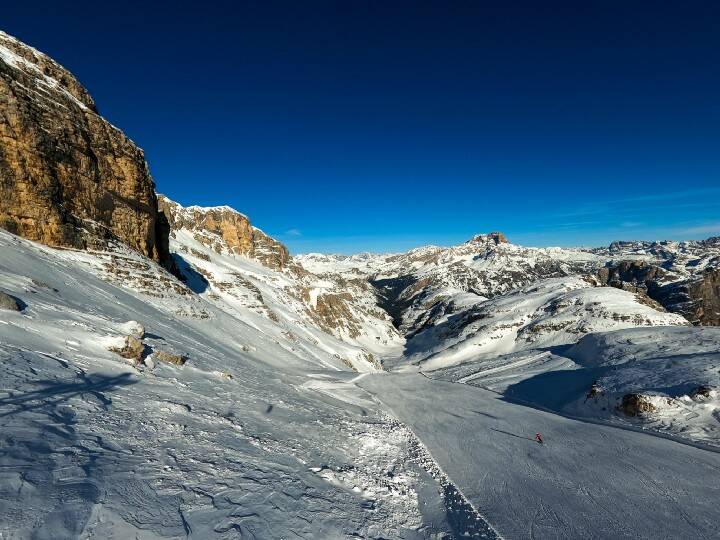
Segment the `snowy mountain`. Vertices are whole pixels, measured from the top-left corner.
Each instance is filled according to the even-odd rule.
[[[345,367],[358,371],[381,370],[380,358],[400,354],[404,340],[392,325],[390,318],[377,304],[373,288],[366,280],[335,275],[318,276],[304,269],[289,258],[285,247],[250,225],[247,217],[228,207],[210,209],[195,207],[185,208],[161,196],[161,204],[171,223],[170,248],[177,266],[191,289],[201,297],[240,320],[252,320],[257,328],[289,343],[288,347],[318,359],[320,365]]]
[[[51,249],[0,231],[0,282],[19,310],[0,310],[0,479],[0,535],[9,538],[274,538],[405,537],[424,523],[417,495],[435,482],[409,456],[414,439],[348,380],[354,375],[329,349],[330,337],[313,346],[309,331],[298,341],[282,334],[284,330],[240,302],[223,304],[196,294],[150,260],[123,248],[113,253]],[[119,352],[130,339],[142,344],[137,355]],[[270,304],[284,321],[289,312]],[[259,274],[262,267],[247,265]]]
[[[0,538],[368,539],[710,537],[717,535],[720,456],[720,352],[720,240],[690,242],[617,242],[604,249],[529,248],[513,244],[501,233],[482,234],[454,247],[427,246],[396,254],[290,255],[287,248],[230,206],[185,207],[157,193],[141,149],[100,116],[92,98],[70,73],[40,52],[0,32]],[[541,446],[532,436],[540,430],[546,439]]]

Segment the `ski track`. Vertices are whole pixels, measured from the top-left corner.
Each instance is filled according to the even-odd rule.
[[[498,396],[477,387],[431,380],[419,375],[368,375],[357,383],[372,393],[414,432],[455,485],[501,535],[507,538],[717,538],[715,501],[720,497],[720,485],[717,481],[718,454],[668,440],[610,426],[591,424],[501,400]],[[531,439],[536,430],[543,434],[546,444],[540,446]]]

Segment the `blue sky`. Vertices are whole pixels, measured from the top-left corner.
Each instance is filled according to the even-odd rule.
[[[293,252],[395,251],[429,243],[456,244],[479,232],[502,230],[511,240],[529,245],[598,245],[618,239],[703,238],[720,232],[720,4],[713,2],[513,2],[359,2],[151,2],[79,2],[15,2],[3,7],[1,28],[56,58],[77,75],[96,99],[100,112],[143,147],[159,191],[184,204],[228,204],[248,215],[254,224],[286,243]]]

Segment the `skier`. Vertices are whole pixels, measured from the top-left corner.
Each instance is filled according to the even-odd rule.
[[[543,440],[540,433],[536,433],[535,438],[535,439],[538,443],[543,444]]]

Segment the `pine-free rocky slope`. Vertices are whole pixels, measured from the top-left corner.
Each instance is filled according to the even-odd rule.
[[[720,433],[720,354],[718,350],[720,239],[688,242],[619,242],[597,249],[528,248],[512,244],[501,232],[479,235],[456,247],[429,246],[394,255],[290,255],[282,244],[252,225],[248,217],[229,207],[184,207],[156,193],[142,150],[99,115],[90,95],[69,72],[41,53],[0,32],[0,228],[0,423],[0,536],[11,538],[407,538],[708,537],[716,535]],[[545,447],[531,440],[536,430],[546,435]]]

